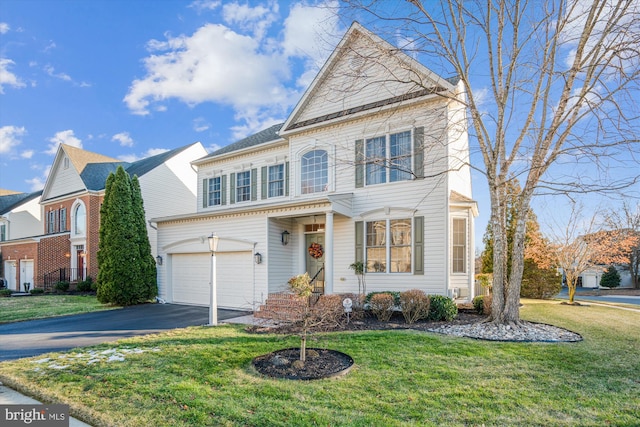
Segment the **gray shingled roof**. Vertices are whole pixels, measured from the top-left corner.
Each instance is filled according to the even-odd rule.
[[[202,158],[203,159],[210,158],[231,152],[251,147],[280,139],[278,132],[285,123],[281,123],[272,126],[255,134],[221,148]]]
[[[159,166],[172,157],[178,154],[194,144],[189,144],[184,146],[153,156],[136,161],[132,163],[122,162],[100,163],[88,163],[80,176],[88,190],[97,191],[104,189],[109,174],[117,170],[118,166],[122,166],[130,176],[136,175],[140,177]]]
[[[4,214],[9,212],[16,207],[33,199],[33,198],[41,196],[42,190],[36,192],[30,193],[22,193],[0,196],[0,215]]]

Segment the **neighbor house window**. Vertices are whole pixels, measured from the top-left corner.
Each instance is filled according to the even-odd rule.
[[[313,150],[303,155],[301,159],[301,194],[307,194],[326,191],[328,190],[328,155],[326,150]]]
[[[6,229],[6,224],[0,224],[0,241],[4,241],[7,240]]]
[[[367,139],[364,147],[365,151],[366,173],[366,184],[369,185],[408,180],[412,179],[411,168],[412,155],[411,130],[399,133]]]
[[[452,226],[452,273],[466,273],[467,257],[467,221],[463,218],[454,218]]]
[[[279,164],[281,165],[269,166],[268,171],[268,197],[276,197],[283,196],[284,194],[285,175],[284,172],[284,164]]]
[[[251,200],[251,171],[244,171],[236,174],[236,201],[238,202],[247,201]]]
[[[59,231],[62,232],[67,231],[67,209],[65,208],[61,208],[59,214]]]
[[[400,273],[410,273],[412,270],[412,223],[411,219],[398,219],[392,220],[371,221],[366,223],[366,260],[367,272]]]
[[[222,192],[221,177],[216,177],[208,179],[208,206],[214,206],[222,204]]]
[[[86,235],[86,212],[84,204],[78,204],[75,209],[74,216],[74,235]]]

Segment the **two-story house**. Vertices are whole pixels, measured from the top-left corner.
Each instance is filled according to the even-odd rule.
[[[18,262],[8,287],[14,290],[24,290],[24,283],[30,283],[30,287],[48,287],[60,280],[74,281],[83,280],[88,276],[95,278],[98,270],[97,257],[99,242],[100,208],[104,197],[105,185],[108,175],[122,165],[131,176],[137,175],[139,179],[147,220],[158,215],[169,215],[187,212],[197,199],[195,192],[197,175],[190,163],[208,153],[199,142],[181,147],[131,163],[63,144],[58,149],[44,187],[38,200],[42,221],[23,236],[17,236],[0,243],[0,248],[5,264],[5,270],[9,270]],[[156,229],[149,224],[147,230],[152,248],[156,248]]]
[[[216,274],[218,306],[227,308],[254,309],[271,293],[286,290],[288,278],[307,271],[327,294],[359,292],[358,281],[349,265],[360,260],[366,265],[367,291],[421,289],[430,294],[472,296],[474,271],[473,254],[474,219],[478,208],[472,197],[464,98],[458,79],[443,79],[357,23],[353,24],[284,123],[275,125],[193,162],[199,171],[197,213],[158,218],[158,252],[165,262],[158,269],[159,294],[169,302],[200,305],[208,305],[212,274]],[[214,273],[207,238],[214,233],[220,238]]]

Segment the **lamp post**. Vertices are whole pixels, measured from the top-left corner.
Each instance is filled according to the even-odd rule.
[[[213,233],[208,238],[209,247],[211,254],[211,283],[210,296],[209,319],[209,326],[217,326],[217,294],[216,271],[216,255],[219,239],[219,237]]]

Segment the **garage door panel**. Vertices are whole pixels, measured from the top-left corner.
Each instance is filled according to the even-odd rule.
[[[217,290],[218,307],[225,308],[251,309],[253,305],[253,265],[251,252],[225,252],[216,254],[217,274]],[[172,294],[174,302],[179,303],[208,306],[210,295],[211,254],[207,253],[200,253],[196,254],[173,254],[172,259]]]

